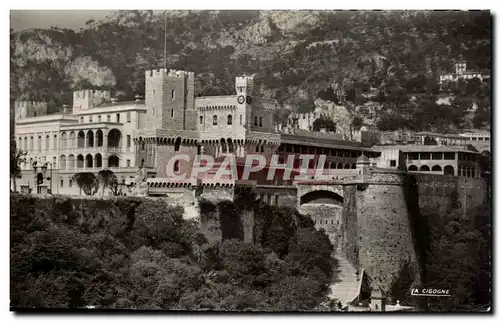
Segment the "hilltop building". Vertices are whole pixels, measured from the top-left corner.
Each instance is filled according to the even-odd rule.
[[[439,82],[441,86],[447,81],[452,82],[457,82],[459,79],[468,80],[475,78],[477,78],[481,81],[490,79],[490,74],[484,71],[472,70],[467,70],[467,65],[465,61],[460,61],[455,64],[455,70],[451,73],[447,73],[440,75]]]

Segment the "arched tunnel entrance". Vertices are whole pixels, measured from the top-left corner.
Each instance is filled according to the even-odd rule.
[[[315,228],[319,230],[323,229],[328,236],[335,249],[338,248],[342,234],[343,222],[342,216],[343,208],[343,197],[338,194],[331,191],[321,190],[317,190],[304,194],[300,199],[299,213],[308,216],[313,220]]]
[[[307,204],[331,204],[341,206],[343,205],[343,197],[336,193],[330,191],[322,190],[317,190],[304,194],[300,199],[300,205]]]

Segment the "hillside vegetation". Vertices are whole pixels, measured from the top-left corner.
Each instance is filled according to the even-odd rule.
[[[256,226],[254,230],[257,239],[255,243],[243,243],[239,234],[234,236],[234,227],[239,225],[239,206],[229,202],[209,205],[220,210],[222,234],[233,233],[232,238],[210,244],[199,231],[197,223],[183,218],[183,209],[166,204],[164,200],[156,200],[141,198],[72,198],[61,196],[39,197],[11,193],[11,219],[10,304],[12,308],[102,308],[188,310],[261,311],[335,310],[334,302],[322,306],[333,269],[331,257],[333,247],[324,231],[316,231],[310,218],[298,214],[295,210],[255,204]]]
[[[171,11],[167,12],[167,64],[169,68],[190,70],[196,73],[196,95],[222,95],[234,93],[234,76],[243,74],[254,75],[258,94],[277,99],[283,110],[311,111],[317,98],[338,103],[340,96],[352,114],[367,103],[378,104],[376,122],[392,122],[395,113],[407,121],[417,117],[417,122],[396,122],[398,127],[414,127],[418,129],[432,129],[481,128],[489,124],[489,88],[473,89],[473,94],[457,99],[453,108],[439,111],[445,113],[465,105],[451,121],[442,116],[435,122],[434,107],[425,102],[433,99],[438,92],[438,74],[453,71],[453,62],[459,58],[468,62],[468,69],[489,69],[491,58],[491,20],[489,12],[474,11],[470,12],[396,11],[384,12],[342,11]],[[164,16],[148,11],[116,11],[103,21],[88,21],[86,27],[78,31],[54,28],[47,30],[28,30],[11,33],[11,100],[16,98],[49,101],[51,111],[58,111],[63,103],[71,103],[71,90],[81,88],[110,88],[120,99],[131,99],[137,94],[144,94],[144,70],[163,66]],[[470,116],[467,111],[472,101],[479,105],[478,111]],[[425,96],[422,102],[409,99],[415,94]],[[467,113],[470,121],[458,121]]]

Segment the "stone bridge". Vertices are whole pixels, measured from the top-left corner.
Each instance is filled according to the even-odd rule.
[[[334,204],[342,206],[344,194],[343,187],[342,183],[336,182],[322,182],[313,181],[309,182],[304,182],[296,183],[297,195],[297,208],[304,204],[313,203]]]

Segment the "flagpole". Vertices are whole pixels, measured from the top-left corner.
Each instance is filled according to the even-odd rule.
[[[164,12],[164,52],[163,67],[164,69],[168,68],[166,67],[167,51],[167,21],[166,12]]]

